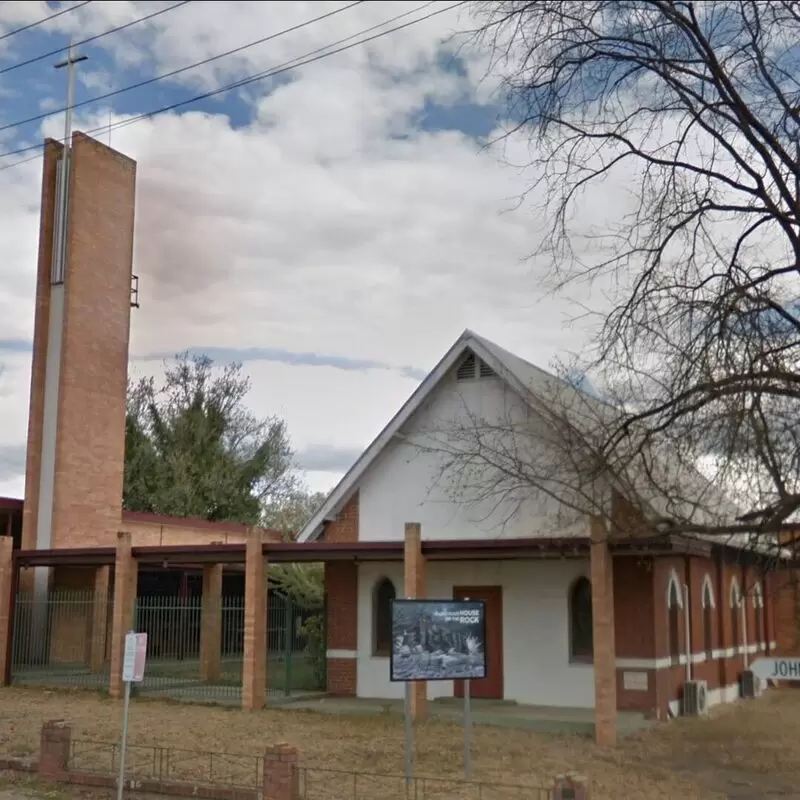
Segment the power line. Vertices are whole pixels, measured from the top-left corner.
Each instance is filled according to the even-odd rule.
[[[448,6],[389,29],[340,47],[338,45],[417,12],[431,5],[433,0],[422,6],[389,19],[334,42],[306,53],[269,70],[256,74],[219,88],[118,122],[111,126],[104,125],[86,132],[90,134],[116,130],[196,102],[216,96],[267,78],[279,75],[370,42],[429,19],[465,4],[466,0],[460,0]],[[16,155],[36,150],[41,151],[45,145],[40,144],[0,153],[0,158]],[[0,171],[35,160],[41,156],[37,155],[0,167]]]
[[[172,5],[108,30],[104,32],[73,43],[75,48],[85,45],[149,20],[188,4],[192,0],[183,0]],[[0,75],[4,74],[29,65],[52,57],[68,50],[70,46],[64,46],[8,66],[0,68]]]
[[[20,33],[46,23],[56,18],[85,6],[89,4],[93,0],[85,0],[52,14],[39,20],[9,31],[4,34],[0,35],[0,41]]]
[[[141,81],[134,84],[87,99],[73,105],[73,109],[83,107],[167,79],[226,57],[233,55],[328,18],[352,8],[364,2],[364,0],[355,0],[350,4],[318,16],[249,43],[180,68]],[[66,106],[45,112],[17,121],[0,126],[1,131],[42,120],[66,112]]]

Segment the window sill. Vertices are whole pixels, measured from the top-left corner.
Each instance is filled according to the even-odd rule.
[[[571,657],[568,662],[570,666],[593,666],[593,657]]]
[[[376,659],[390,659],[390,652],[374,652],[371,654],[371,658]]]

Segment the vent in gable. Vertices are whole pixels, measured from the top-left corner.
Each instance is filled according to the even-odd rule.
[[[457,381],[464,381],[496,377],[495,371],[487,364],[480,359],[473,353],[468,353],[461,362],[456,371],[456,377]]]
[[[491,367],[481,360],[479,364],[479,378],[488,378],[495,377],[496,373],[494,371]]]
[[[456,379],[459,381],[470,380],[476,378],[476,357],[473,353],[469,353],[463,360],[456,371]]]

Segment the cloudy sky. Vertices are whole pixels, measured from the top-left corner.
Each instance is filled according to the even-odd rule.
[[[120,2],[74,3],[76,8],[24,32],[6,34],[74,4],[7,0],[0,4],[0,146],[3,153],[33,146],[62,131],[66,76],[52,67],[64,54],[24,63],[67,44],[176,6],[80,48],[89,57],[78,73],[76,125],[139,161],[135,269],[140,277],[140,308],[132,314],[131,373],[156,373],[164,357],[186,348],[210,354],[218,361],[242,360],[254,386],[248,402],[257,413],[283,415],[310,487],[329,489],[466,326],[543,366],[582,347],[586,333],[572,322],[577,309],[547,295],[544,264],[530,258],[543,229],[528,201],[517,203],[530,177],[510,163],[518,143],[487,147],[504,122],[494,80],[485,78],[486,54],[458,34],[472,26],[467,5],[444,2]],[[39,206],[40,160],[33,151],[0,159],[0,495],[22,496]],[[131,124],[126,120],[355,42],[352,48]],[[270,40],[194,68],[183,68],[266,37]],[[176,71],[174,75],[93,103],[91,99]]]

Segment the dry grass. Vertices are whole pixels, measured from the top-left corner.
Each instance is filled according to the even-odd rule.
[[[536,786],[551,785],[555,775],[575,770],[592,778],[594,800],[634,797],[644,800],[694,798],[762,797],[766,781],[774,791],[800,786],[800,691],[774,692],[760,700],[721,709],[708,720],[683,720],[658,727],[606,751],[586,739],[542,736],[522,731],[483,727],[474,729],[473,743],[475,779],[491,783],[510,783]],[[261,755],[267,745],[286,741],[297,746],[313,784],[327,786],[330,797],[335,779],[317,769],[350,770],[401,775],[403,768],[403,721],[396,716],[336,717],[309,712],[271,710],[248,714],[236,710],[139,700],[131,705],[130,740],[133,745],[185,748],[196,750]],[[65,718],[73,727],[73,738],[112,742],[119,738],[120,705],[96,695],[77,692],[7,689],[0,690],[0,753],[23,755],[36,753],[42,721]],[[458,726],[432,722],[417,727],[415,772],[420,775],[458,778],[462,769],[462,730]]]

